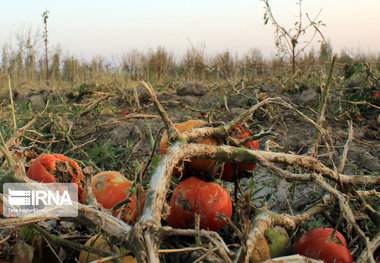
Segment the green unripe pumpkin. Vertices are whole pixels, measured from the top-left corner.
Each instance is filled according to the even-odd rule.
[[[290,249],[289,236],[287,232],[284,228],[279,226],[275,226],[274,228],[270,228],[265,231],[265,238],[267,239],[270,251],[271,258],[274,258],[288,255],[290,253]]]

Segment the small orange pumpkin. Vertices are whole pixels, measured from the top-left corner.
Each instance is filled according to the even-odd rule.
[[[78,163],[71,159],[61,154],[41,154],[33,161],[29,168],[27,172],[27,176],[31,179],[43,183],[74,183],[78,185],[78,198],[81,203],[85,203],[86,199],[86,192],[84,178],[82,171]]]
[[[111,247],[110,245],[102,235],[98,236],[94,236],[87,240],[85,244],[85,246],[87,246],[99,249],[105,251],[109,252],[111,251]],[[91,262],[96,260],[101,259],[101,256],[87,252],[87,251],[82,250],[80,253],[79,257],[79,261],[80,263],[84,263]],[[135,257],[129,256],[124,256],[126,257],[119,258],[120,262],[125,263],[137,263],[137,261]],[[117,253],[120,253],[120,249],[118,247],[114,246],[113,247],[113,251]],[[106,261],[101,261],[105,263],[110,263],[114,261],[108,260]],[[127,249],[125,252],[129,252]]]
[[[187,167],[192,170],[199,172],[203,172],[212,170],[216,164],[216,160],[206,159],[193,159],[186,163]],[[207,126],[207,122],[200,120],[190,120],[188,121],[174,124],[174,125],[180,133],[196,128],[199,128]],[[160,144],[160,148],[161,156],[164,156],[170,147],[168,137],[166,132],[164,132]],[[212,145],[219,145],[218,139],[211,137],[207,137],[203,138],[197,139],[197,143],[201,144]],[[178,176],[179,174],[178,168],[173,171],[173,175]]]
[[[203,229],[218,230],[228,223],[224,220],[219,218],[218,214],[223,213],[226,217],[231,218],[232,214],[232,200],[227,190],[218,184],[213,182],[206,182],[198,178],[193,176],[181,182],[175,190],[169,202],[170,208],[170,213],[167,218],[168,225],[175,228],[194,228],[194,222],[195,214],[199,214],[200,218],[200,228]]]
[[[126,199],[129,193],[132,183],[128,179],[118,172],[114,171],[107,171],[96,174],[92,179],[91,182],[91,188],[94,195],[98,203],[102,205],[106,209],[111,209],[118,203]],[[123,208],[123,214],[122,219],[127,223],[132,223],[136,222],[137,216],[137,207],[136,194],[131,194],[130,201],[124,208],[122,207],[115,211],[112,215],[117,216],[120,212]],[[141,212],[144,205],[144,193],[141,193]]]
[[[221,179],[225,181],[232,182],[234,181],[234,172],[236,165],[237,164],[231,163],[225,163],[224,166],[223,172],[221,176]],[[243,176],[243,172],[244,170],[249,172],[253,171],[256,167],[256,165],[254,164],[239,164],[237,168],[237,179],[241,179]],[[251,133],[243,128],[239,125],[237,124],[234,129],[242,135],[237,136],[236,139],[245,139],[251,137],[252,135]],[[258,149],[258,142],[257,140],[253,140],[243,144],[243,146],[249,149]]]

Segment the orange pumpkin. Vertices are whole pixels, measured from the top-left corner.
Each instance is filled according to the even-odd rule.
[[[33,161],[27,172],[27,176],[31,179],[43,183],[74,183],[78,185],[78,199],[81,203],[85,203],[86,199],[86,192],[84,178],[82,171],[78,163],[71,159],[61,154],[41,154]]]
[[[111,247],[110,245],[102,235],[98,236],[94,236],[87,240],[85,244],[87,246],[99,249],[105,251],[109,252],[111,251]],[[101,256],[87,252],[87,251],[82,250],[79,256],[79,261],[80,263],[84,263],[91,262],[96,260],[101,259]],[[129,256],[124,256],[126,257],[119,258],[119,261],[123,263],[137,263],[137,261],[135,257]],[[114,246],[113,247],[113,252],[118,253],[120,253],[120,249],[118,247]],[[101,262],[109,263],[114,262],[110,260],[106,260],[108,261],[103,261]],[[125,252],[129,252],[127,249]]]
[[[213,169],[216,163],[216,160],[206,159],[193,159],[186,163],[187,167],[188,168],[195,171],[202,172],[209,171]],[[180,133],[196,128],[199,128],[207,126],[207,122],[200,120],[190,120],[188,121],[174,124],[174,125]],[[168,137],[166,132],[164,132],[160,144],[160,151],[162,156],[164,156],[170,147]],[[197,140],[196,142],[200,144],[213,145],[219,145],[218,139],[211,137],[205,137]],[[173,171],[173,175],[179,176],[179,172],[178,167]]]
[[[217,215],[221,212],[230,219],[232,215],[232,203],[231,198],[226,189],[214,182],[206,182],[201,180],[196,177],[190,177],[179,184],[175,190],[169,202],[170,208],[170,213],[167,218],[168,225],[177,228],[194,228],[194,222],[195,214],[199,214],[200,218],[200,228],[203,229],[218,230],[226,225],[228,223]]]
[[[232,182],[234,181],[234,172],[236,165],[237,164],[231,163],[225,163],[224,166],[223,172],[221,176],[221,179],[225,181]],[[237,179],[241,179],[243,176],[243,172],[244,170],[249,172],[253,171],[256,167],[256,165],[254,164],[239,164],[237,168]],[[251,137],[252,135],[251,133],[243,128],[239,125],[235,125],[235,130],[240,131],[241,135],[236,137],[236,139],[245,139]],[[257,140],[253,140],[243,144],[243,146],[249,149],[258,149],[258,142]]]
[[[269,245],[265,237],[264,237],[257,241],[256,243],[249,261],[251,263],[257,263],[262,262],[266,260],[271,258]]]
[[[294,249],[295,253],[306,256],[312,258],[322,260],[323,262],[330,263],[336,262],[343,263],[353,263],[353,258],[349,251],[347,247],[347,242],[343,235],[338,231],[335,232],[333,228],[316,228],[309,231],[300,238],[296,243]],[[327,242],[330,236],[333,233],[334,231],[334,235],[330,242]]]
[[[92,178],[91,183],[91,188],[94,195],[98,203],[102,205],[105,209],[109,209],[113,208],[116,204],[126,199],[129,193],[132,183],[128,179],[118,172],[112,171],[107,171],[99,173]],[[137,204],[136,195],[132,194],[130,198],[130,202],[123,207],[120,208],[113,213],[114,216],[117,216],[123,208],[123,214],[122,218],[125,222],[130,224],[136,222],[137,216]],[[141,193],[141,212],[144,205],[144,193]]]

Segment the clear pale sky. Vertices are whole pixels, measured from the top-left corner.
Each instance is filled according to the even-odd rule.
[[[108,56],[112,55],[119,56],[134,48],[143,51],[160,46],[172,51],[178,58],[192,45],[197,46],[204,44],[207,55],[228,50],[241,55],[256,47],[266,55],[275,55],[273,26],[269,25],[263,26],[264,3],[258,0],[128,0],[8,0],[1,3],[0,20],[0,45],[7,43],[16,44],[16,33],[30,30],[42,32],[43,25],[41,14],[46,10],[50,11],[48,25],[50,46],[54,47],[58,45],[73,56],[91,57],[95,55]],[[321,28],[324,35],[331,43],[335,52],[345,49],[351,52],[370,52],[376,54],[380,54],[380,0],[303,0],[303,10],[313,17],[322,9],[319,19],[327,25]],[[289,29],[295,21],[298,11],[297,0],[270,0],[273,11],[279,22]]]

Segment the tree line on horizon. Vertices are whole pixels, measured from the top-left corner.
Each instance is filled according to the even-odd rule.
[[[18,35],[18,42],[16,46],[4,44],[1,51],[0,76],[8,75],[15,83],[42,83],[49,79],[51,84],[58,86],[65,82],[76,83],[90,82],[103,77],[116,77],[125,81],[142,79],[155,83],[164,83],[171,80],[186,79],[184,80],[215,81],[227,78],[233,79],[240,78],[244,75],[249,77],[266,76],[273,74],[290,74],[290,64],[286,57],[280,57],[276,56],[269,59],[264,57],[263,53],[258,49],[252,49],[239,59],[228,51],[222,52],[210,57],[206,55],[204,46],[191,46],[179,60],[175,58],[174,53],[161,46],[146,52],[133,49],[124,54],[116,61],[110,63],[105,57],[96,56],[89,60],[80,59],[73,56],[65,55],[63,50],[57,47],[48,53],[48,67],[46,67],[46,60],[37,40],[29,33],[26,37]],[[297,59],[297,66],[300,71],[318,68],[331,61],[332,47],[330,43],[322,43],[318,51],[311,49]],[[338,56],[337,63],[342,65],[359,61],[369,61],[376,64],[376,68],[380,68],[380,56],[362,54],[355,56],[350,55],[347,51],[343,50]]]

